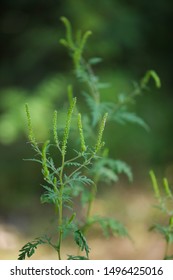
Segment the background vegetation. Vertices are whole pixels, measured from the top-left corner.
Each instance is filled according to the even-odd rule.
[[[126,161],[132,168],[134,175],[133,186],[129,186],[126,178],[122,177],[114,189],[114,199],[110,204],[110,209],[103,210],[101,201],[112,198],[112,191],[103,189],[97,207],[104,211],[112,212],[113,206],[117,206],[120,218],[122,213],[126,213],[126,203],[130,195],[132,203],[137,193],[144,193],[150,190],[148,171],[152,167],[161,178],[166,175],[171,185],[173,181],[173,160],[172,137],[173,118],[172,101],[172,76],[173,46],[171,21],[172,17],[173,3],[168,3],[162,0],[147,1],[127,0],[114,0],[86,1],[74,0],[54,1],[34,0],[16,1],[7,0],[1,2],[1,42],[0,89],[0,195],[0,221],[15,225],[21,230],[28,233],[32,231],[30,219],[34,217],[37,225],[37,217],[41,219],[44,207],[37,208],[40,191],[41,174],[39,168],[32,163],[25,162],[21,159],[30,157],[30,149],[27,144],[27,128],[24,107],[24,103],[28,102],[32,110],[36,129],[40,139],[48,134],[53,110],[66,103],[66,89],[69,81],[75,84],[72,64],[65,50],[59,43],[59,39],[63,36],[64,30],[59,18],[63,15],[70,19],[75,29],[92,30],[93,34],[89,40],[86,51],[88,57],[98,56],[103,58],[103,62],[96,66],[95,70],[104,81],[111,84],[110,88],[104,90],[104,99],[108,101],[116,98],[119,92],[127,92],[132,89],[134,81],[139,81],[147,69],[154,69],[161,78],[162,86],[160,90],[156,89],[151,81],[149,92],[137,99],[135,110],[150,126],[149,133],[135,125],[117,125],[106,140],[110,148],[112,157]],[[120,209],[122,205],[118,200],[123,197],[124,209]],[[79,90],[77,84],[75,90]],[[47,214],[50,210],[46,208]]]

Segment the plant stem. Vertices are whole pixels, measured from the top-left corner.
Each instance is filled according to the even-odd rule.
[[[99,104],[100,102],[100,93],[97,87],[96,82],[93,82],[93,78],[97,79],[96,78],[95,75],[91,67],[84,59],[83,57],[82,60],[82,61],[84,65],[84,69],[85,67],[88,73],[88,77],[89,79],[87,81],[89,87],[94,98],[96,103]]]
[[[168,255],[169,245],[169,243],[166,239],[166,244],[164,256],[164,258],[165,260]]]
[[[92,185],[91,193],[91,197],[88,203],[88,205],[86,213],[86,217],[85,222],[81,229],[83,234],[85,235],[88,230],[92,224],[90,219],[91,217],[92,208],[94,200],[95,200],[96,192],[96,185],[94,185],[96,184]]]
[[[63,173],[65,158],[64,153],[62,156],[62,162],[60,176],[60,184],[59,201],[59,208],[58,215],[59,215],[58,219],[59,235],[58,239],[58,243],[57,247],[59,260],[61,260],[61,247],[63,231],[62,227],[63,217],[63,192],[64,188],[63,177]]]
[[[80,166],[69,175],[69,179],[70,178],[77,172],[79,172],[79,170],[80,170],[84,167],[85,167],[90,164],[91,160],[95,157],[95,154],[93,154],[89,157],[90,158],[85,161],[84,162],[84,163],[80,165],[82,166]]]
[[[58,226],[60,227],[59,232],[58,245],[57,247],[59,260],[61,260],[61,250],[62,236],[63,232],[61,226],[62,228],[62,198],[60,201],[59,209],[59,213]]]
[[[93,183],[91,191],[91,195],[88,205],[87,213],[86,218],[87,222],[91,216],[92,207],[93,205],[93,201],[95,200],[96,190],[96,185],[94,184]]]

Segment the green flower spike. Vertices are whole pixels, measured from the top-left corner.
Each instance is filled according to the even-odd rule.
[[[96,143],[94,152],[95,154],[98,153],[99,150],[103,147],[104,143],[103,141],[102,143],[102,138],[106,122],[108,115],[108,113],[104,113],[106,114],[104,115],[99,128],[97,143]]]
[[[83,128],[82,124],[81,115],[82,114],[78,113],[78,125],[80,137],[81,144],[81,148],[82,152],[85,152],[86,151],[85,138],[84,140]]]
[[[62,148],[62,154],[64,157],[66,153],[67,143],[69,135],[70,128],[72,115],[76,102],[76,98],[73,98],[73,99],[67,114],[66,124],[63,137]]]

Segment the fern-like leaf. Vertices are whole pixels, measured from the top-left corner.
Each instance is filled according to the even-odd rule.
[[[29,259],[35,252],[36,248],[37,250],[38,245],[46,244],[46,243],[50,244],[50,239],[46,237],[42,238],[38,237],[40,238],[36,238],[34,241],[26,243],[19,251],[20,253],[18,257],[18,260],[25,260],[27,256]]]
[[[70,177],[71,178],[67,177],[66,184],[68,184],[72,187],[74,187],[76,183],[81,184],[88,185],[93,184],[93,181],[91,179],[84,175],[81,175],[81,172],[76,172]]]
[[[112,114],[112,112],[114,109],[114,104],[110,102],[105,102],[97,103],[94,98],[86,93],[83,93],[83,94],[90,109],[92,117],[92,125],[94,126],[100,121],[102,117],[105,113]]]
[[[115,114],[110,116],[110,120],[111,119],[121,124],[124,124],[128,122],[131,123],[137,124],[142,127],[147,131],[149,131],[149,127],[142,118],[141,118],[134,113],[132,112],[128,112],[124,109],[122,108],[118,110]]]
[[[68,166],[79,167],[83,165],[78,162],[65,162],[65,166]]]
[[[90,249],[88,245],[85,237],[81,231],[80,230],[76,230],[74,233],[74,239],[76,243],[79,247],[81,250],[81,251],[85,251],[87,259],[88,259],[89,255],[89,253]]]
[[[55,192],[55,190],[49,187],[45,186],[42,187],[45,188],[47,191],[43,194],[41,195],[40,199],[41,203],[49,203],[56,204],[58,201],[59,193],[57,189]]]
[[[95,216],[91,218],[90,221],[91,224],[98,223],[101,227],[103,231],[103,234],[107,237],[111,236],[109,235],[122,236],[128,236],[128,232],[126,228],[125,228],[123,224],[116,220],[112,218],[103,217],[97,216]]]
[[[160,233],[160,234],[164,236],[165,240],[169,243],[173,243],[173,228],[170,226],[163,226],[159,224],[157,224],[153,225],[151,228],[150,226],[150,230],[155,230]]]
[[[119,174],[124,173],[128,178],[130,182],[132,181],[133,177],[132,172],[129,166],[124,162],[120,160],[115,160],[107,157],[103,157],[98,161],[95,162],[93,166],[91,171],[94,175],[97,180],[98,181],[107,182],[105,183],[117,182],[119,178],[118,177]]]

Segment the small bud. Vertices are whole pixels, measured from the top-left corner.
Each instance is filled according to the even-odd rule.
[[[75,218],[76,217],[76,213],[74,212],[70,218],[69,217],[68,224],[72,223],[72,222]]]
[[[159,187],[157,181],[156,177],[153,171],[151,170],[149,173],[150,175],[153,187],[156,198],[160,199],[161,198],[160,193]]]
[[[167,178],[164,178],[163,181],[163,183],[166,195],[169,197],[172,197],[172,193],[169,186]]]

